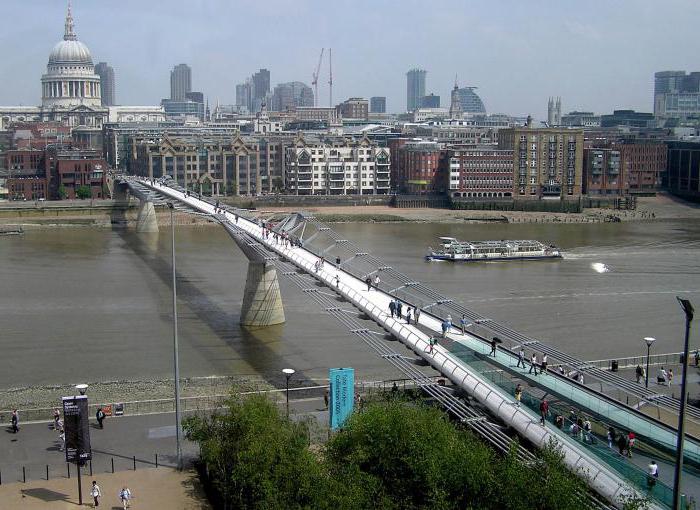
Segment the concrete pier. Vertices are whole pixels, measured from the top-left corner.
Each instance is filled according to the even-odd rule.
[[[157,219],[153,202],[141,199],[139,203],[136,231],[140,233],[153,233],[159,231]]]
[[[249,262],[240,319],[241,325],[248,327],[263,327],[282,323],[286,320],[275,266],[267,262],[260,262],[250,259]]]

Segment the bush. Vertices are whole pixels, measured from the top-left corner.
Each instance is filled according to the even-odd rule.
[[[313,453],[309,448],[306,428],[281,416],[276,405],[263,396],[254,396],[246,399],[231,398],[225,411],[208,417],[198,416],[187,418],[184,423],[186,437],[200,444],[202,461],[226,508],[295,509],[307,508],[335,510],[354,509],[527,509],[532,508],[565,510],[585,507],[578,496],[586,490],[584,482],[565,468],[558,451],[553,446],[544,450],[533,465],[524,465],[517,459],[515,449],[505,457],[499,456],[471,432],[453,424],[442,411],[422,405],[395,400],[368,404],[362,412],[353,414],[343,430],[334,434],[323,450]]]
[[[76,197],[80,199],[84,199],[91,198],[92,194],[91,189],[89,186],[82,185],[84,186],[79,186],[76,190]]]

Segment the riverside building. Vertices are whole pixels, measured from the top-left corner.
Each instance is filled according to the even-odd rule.
[[[530,118],[526,126],[500,130],[498,134],[498,149],[513,151],[513,198],[518,199],[530,200],[553,199],[577,199],[582,193],[583,154],[584,142],[583,129],[533,128]]]
[[[358,140],[342,138],[321,138],[299,136],[290,147],[286,148],[286,165],[285,183],[287,192],[296,195],[344,195],[348,194],[367,195],[388,194],[390,187],[390,150],[385,147],[379,147],[365,136]]]

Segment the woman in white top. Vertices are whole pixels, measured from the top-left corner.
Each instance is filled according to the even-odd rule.
[[[93,480],[91,489],[90,494],[93,498],[94,502],[94,506],[95,508],[99,506],[99,499],[101,496],[101,491],[96,481]]]

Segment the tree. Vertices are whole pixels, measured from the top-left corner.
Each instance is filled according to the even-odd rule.
[[[59,199],[63,200],[66,199],[67,195],[67,192],[65,187],[62,183],[61,186],[60,184],[57,191],[59,198]]]
[[[83,185],[79,186],[76,190],[76,197],[80,199],[86,199],[91,197],[92,195],[91,189],[89,186]]]
[[[308,449],[307,433],[303,425],[294,423],[281,416],[275,404],[265,397],[260,395],[243,398],[230,397],[224,412],[208,416],[195,416],[187,418],[183,424],[187,438],[199,443],[201,450],[201,459],[206,467],[212,482],[222,497],[225,508],[311,508],[319,478],[319,465]]]

